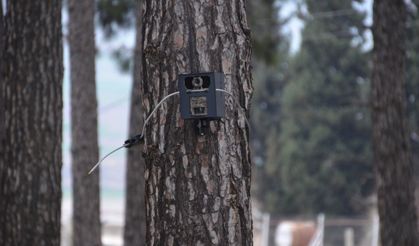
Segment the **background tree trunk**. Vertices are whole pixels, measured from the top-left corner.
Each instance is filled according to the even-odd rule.
[[[3,9],[3,5],[0,1],[0,50],[3,52],[5,36],[4,29],[4,21],[3,12],[4,14]],[[0,78],[4,78],[2,77],[4,76],[0,77]],[[0,99],[1,101],[1,97]]]
[[[71,100],[72,158],[73,190],[73,245],[78,246],[87,245],[85,246],[101,245],[100,202],[99,179],[99,169],[88,176],[87,174],[89,170],[98,160],[97,105],[95,79],[95,49],[94,26],[94,17],[95,1],[91,0],[85,1],[69,0],[69,34],[70,54],[71,76]]]
[[[125,225],[124,230],[124,246],[140,246],[145,245],[145,232],[146,228],[145,221],[144,181],[144,161],[142,157],[140,146],[135,146],[128,149],[127,158],[126,183]],[[137,3],[136,20],[136,36],[134,58],[133,87],[132,85],[130,112],[129,135],[131,137],[140,133],[143,120],[141,106],[140,88],[141,86],[141,43],[142,37],[141,33],[142,19],[142,4]]]
[[[373,131],[373,148],[375,163],[378,194],[378,206],[381,224],[380,229],[381,242],[383,246],[390,245],[419,245],[414,198],[414,188],[413,169],[409,149],[407,119],[405,105],[405,62],[406,56],[405,52],[406,34],[406,7],[403,0],[388,0],[386,1],[375,1],[373,6],[374,20],[373,31],[374,41],[372,82],[372,109]]]
[[[8,1],[6,15],[3,19],[4,23],[4,48],[0,51],[1,69],[0,97],[3,101],[1,103],[0,119],[4,125],[0,135],[0,245],[4,246],[13,245],[60,245],[61,190],[62,145],[62,84],[63,70],[61,12],[61,1]]]
[[[5,54],[4,45],[6,38],[5,29],[4,16],[4,12],[2,4],[0,4],[0,52],[1,50],[0,57],[0,90],[0,143],[0,149],[3,149],[3,139],[5,135],[5,123],[4,125],[5,119],[4,120],[5,114],[1,113],[1,112],[5,112],[4,98],[5,94],[5,89],[6,88],[2,87],[5,83],[4,84],[5,74],[5,69],[4,62],[2,54]]]
[[[185,121],[180,118],[178,99],[170,99],[154,116],[147,128],[145,140],[145,167],[147,229],[146,240],[149,245],[252,245],[252,223],[250,197],[251,165],[249,147],[248,129],[242,115],[231,99],[226,96],[226,118],[220,121],[212,121],[205,136],[198,136],[193,121]],[[225,88],[234,94],[236,98],[247,111],[252,91],[250,56],[250,31],[247,24],[244,0],[192,1],[162,1],[144,0],[144,7],[142,85],[141,92],[145,115],[149,115],[151,111],[164,96],[177,90],[177,75],[183,73],[216,71],[225,73]]]

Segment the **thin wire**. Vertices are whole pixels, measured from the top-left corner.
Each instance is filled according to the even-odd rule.
[[[144,122],[140,136],[144,136],[145,130],[145,128],[152,116],[161,105],[164,102],[169,98],[175,95],[177,95],[180,93],[177,91],[166,96],[159,102]],[[106,155],[98,162],[93,166],[93,168],[88,172],[89,176],[107,157],[119,150],[130,145],[131,144],[127,143],[117,148]]]
[[[315,19],[331,18],[333,17],[347,15],[354,15],[359,13],[357,10],[353,9],[342,9],[340,10],[336,10],[320,12],[309,13],[310,16]]]
[[[156,106],[150,114],[146,119],[144,122],[141,133],[141,136],[144,136],[145,130],[145,128],[147,124],[151,118],[151,117],[156,111],[164,101],[165,101],[169,98],[175,95],[178,95],[179,93],[179,91],[172,93],[163,98]]]
[[[106,155],[95,164],[88,173],[89,176],[102,162],[104,160],[109,156],[115,152],[127,146],[127,144],[125,144],[115,149]]]
[[[233,100],[236,105],[239,109],[243,113],[245,121],[249,128],[250,130],[250,124],[246,116],[245,110],[236,99],[232,93],[223,89],[216,89],[216,91],[222,92],[228,94]]]

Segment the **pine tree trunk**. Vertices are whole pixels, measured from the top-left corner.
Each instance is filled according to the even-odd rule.
[[[146,241],[148,245],[252,245],[252,223],[250,197],[251,167],[248,132],[243,116],[230,98],[226,96],[226,116],[223,120],[211,122],[206,136],[197,136],[194,121],[187,121],[180,118],[178,99],[170,99],[153,117],[146,129],[145,144],[144,148],[146,167],[145,172],[146,212],[147,224]],[[177,75],[184,73],[212,71],[223,72],[225,76],[225,87],[247,111],[252,92],[251,71],[250,31],[247,24],[244,0],[194,1],[161,1],[145,0],[144,7],[142,85],[141,92],[145,115],[149,115],[151,111],[162,98],[172,92],[177,91]]]
[[[145,219],[144,182],[144,161],[142,157],[140,146],[135,146],[128,149],[127,159],[126,182],[126,193],[125,216],[124,239],[124,246],[141,246],[145,245],[145,232],[146,228]],[[141,41],[142,37],[141,33],[142,17],[142,5],[138,3],[136,17],[136,35],[134,59],[134,64],[133,83],[131,95],[129,134],[130,137],[134,136],[140,133],[143,120],[141,106],[140,88],[141,84]]]
[[[62,145],[62,87],[63,69],[61,11],[61,1],[8,1],[6,16],[1,18],[0,24],[4,24],[1,31],[4,46],[0,52],[1,79],[0,83],[1,105],[0,113],[1,117],[0,136],[0,245],[4,246],[29,245],[60,245],[61,190]]]
[[[4,100],[5,88],[3,88],[5,75],[4,70],[5,70],[4,61],[2,54],[4,54],[4,44],[6,39],[5,28],[4,18],[3,13],[4,13],[2,4],[0,4],[0,52],[1,50],[0,56],[0,149],[4,148],[3,147],[2,145],[3,141],[3,136],[5,136],[5,126],[4,121],[5,114],[4,116],[1,112],[5,112]]]
[[[4,27],[4,18],[3,13],[4,13],[3,9],[3,5],[1,3],[0,6],[0,49],[3,53],[4,45],[3,47],[5,38]],[[0,79],[4,77],[3,76],[1,77],[0,78]],[[0,99],[1,101],[1,97]]]
[[[85,1],[69,0],[69,35],[71,75],[71,118],[72,140],[71,150],[72,154],[73,208],[73,246],[90,246],[101,245],[100,203],[99,178],[99,170],[95,170],[91,175],[87,175],[88,171],[98,160],[97,104],[95,78],[95,49],[94,26],[94,15],[95,1],[91,0]]]
[[[374,43],[372,81],[372,106],[373,134],[373,146],[378,194],[378,207],[380,218],[380,230],[381,242],[383,246],[406,245],[419,245],[416,218],[414,190],[413,168],[409,151],[407,120],[405,105],[405,62],[406,56],[405,52],[406,32],[406,7],[403,0],[387,0],[385,1],[374,1],[374,23],[373,27]]]

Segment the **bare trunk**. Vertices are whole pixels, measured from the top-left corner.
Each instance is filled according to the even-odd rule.
[[[226,118],[219,121],[212,121],[205,136],[197,136],[194,121],[185,121],[180,118],[178,99],[170,99],[153,117],[146,129],[145,144],[145,156],[146,166],[145,175],[146,189],[147,245],[252,245],[252,223],[250,199],[251,168],[248,131],[244,118],[231,99],[226,97]],[[142,86],[141,91],[145,115],[149,115],[151,111],[164,96],[177,90],[177,75],[183,73],[214,71],[225,73],[225,89],[231,92],[247,111],[252,91],[251,78],[251,70],[250,31],[247,25],[244,0],[192,1],[185,0],[171,1],[144,0],[144,8]]]
[[[405,28],[406,22],[406,7],[403,0],[385,0],[381,1],[374,1],[374,23],[373,27],[374,41],[372,83],[372,109],[373,131],[373,147],[378,194],[378,207],[381,225],[380,230],[381,242],[382,246],[407,245],[419,245],[415,206],[413,169],[409,149],[407,119],[405,104],[405,62],[406,56],[405,52],[406,32]]]
[[[3,5],[1,1],[0,2],[0,49],[3,53],[4,45],[3,47],[5,38],[4,28],[3,7]],[[0,77],[0,78],[4,78],[2,77],[4,76]]]
[[[8,1],[7,15],[0,18],[1,46],[0,55],[1,65],[0,97],[1,101],[0,148],[0,245],[4,246],[27,245],[60,245],[61,190],[62,144],[62,86],[63,68],[61,20],[61,1]]]
[[[4,47],[5,39],[6,41],[5,26],[3,13],[3,7],[1,1],[0,4],[0,52],[1,50],[0,56],[0,149],[4,148],[3,147],[2,145],[3,141],[2,136],[5,136],[5,128],[4,124],[5,120],[5,115],[1,112],[5,112],[4,97],[5,91],[2,85],[4,85],[5,73],[4,59],[2,55],[3,54],[5,53]]]
[[[72,156],[73,192],[73,246],[90,246],[101,245],[100,203],[99,178],[99,170],[97,170],[90,175],[87,175],[90,167],[98,161],[97,105],[95,79],[95,49],[94,26],[94,15],[95,1],[91,0],[83,1],[69,0],[69,33],[71,76],[71,116],[72,144],[71,148]]]
[[[142,157],[140,145],[128,149],[126,177],[126,194],[124,240],[124,246],[140,246],[145,245],[145,232],[146,228],[145,213],[144,184],[144,161]],[[130,138],[131,137],[140,133],[143,120],[141,106],[140,88],[141,86],[141,39],[142,11],[141,4],[137,4],[136,25],[136,35],[134,61],[133,86],[132,85],[130,112],[129,133]]]

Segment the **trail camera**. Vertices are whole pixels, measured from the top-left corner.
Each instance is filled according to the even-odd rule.
[[[219,119],[224,117],[224,93],[216,89],[224,89],[224,76],[222,73],[210,72],[208,73],[186,74],[180,74],[178,83],[180,99],[180,108],[182,119]]]

